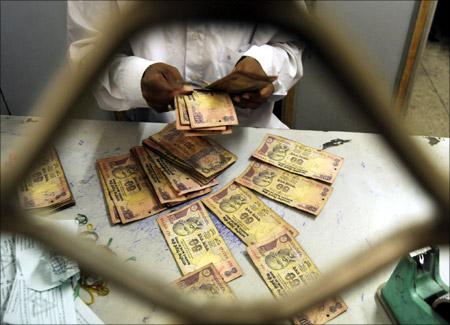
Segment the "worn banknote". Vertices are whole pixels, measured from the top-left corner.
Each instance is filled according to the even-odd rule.
[[[102,159],[97,161],[97,166],[106,184],[107,188],[116,207],[122,223],[127,223],[145,218],[164,210],[164,207],[161,205],[147,182],[143,172],[131,154],[130,153],[119,156]]]
[[[236,156],[215,142],[210,139],[197,137],[185,137],[182,131],[176,129],[174,122],[150,137],[158,146],[158,148],[163,147],[164,152],[170,152],[169,156],[174,156],[181,165],[187,165],[199,174],[206,178],[213,177],[228,167],[236,161]]]
[[[306,146],[300,143],[279,136],[268,134],[264,138],[261,144],[253,154],[253,157],[293,173],[317,179],[329,183],[333,183],[342,166],[344,159],[330,153]]]
[[[189,273],[173,282],[174,285],[180,289],[191,294],[199,295],[207,299],[220,297],[221,298],[235,299],[234,293],[223,279],[214,264],[210,263],[194,271]]]
[[[236,71],[236,70],[222,78],[206,86],[207,89],[222,91],[231,94],[256,91],[261,89],[265,87],[275,81],[278,78],[274,76],[265,76],[257,75],[250,73],[242,71]]]
[[[276,212],[271,209],[254,194],[251,191],[235,182],[231,182],[220,190],[202,200],[207,207],[234,233],[247,245],[255,244],[273,236],[276,234],[286,230],[294,237],[298,236],[298,231],[279,216]]]
[[[136,146],[131,149],[131,151],[134,155],[136,159],[141,165],[142,169],[145,173],[147,178],[151,184],[157,196],[160,203],[163,204],[179,202],[185,201],[187,199],[183,196],[179,196],[163,173],[157,168],[144,147],[142,146]]]
[[[237,125],[238,121],[235,109],[230,97],[227,93],[199,91],[195,91],[188,95],[184,96],[190,122],[191,128],[200,128],[222,126],[233,125]]]
[[[275,297],[283,297],[302,287],[316,280],[321,274],[313,262],[296,240],[287,232],[279,234],[274,238],[247,247],[247,251],[251,259],[257,268],[266,284],[272,292]],[[345,302],[339,297],[326,299],[326,301],[312,308],[303,314],[294,318],[294,324],[323,324],[339,315],[347,310]]]
[[[270,198],[288,205],[315,215],[319,214],[332,192],[332,187],[310,179],[283,170],[263,162],[252,160],[247,168],[235,181]]]
[[[152,161],[156,170],[157,170],[166,178],[168,182],[171,186],[176,195],[183,195],[194,192],[209,188],[218,184],[218,181],[215,179],[211,180],[209,183],[203,184],[195,179],[188,173],[174,165],[164,158],[158,155],[150,150],[147,150],[148,155]]]
[[[102,186],[106,206],[107,208],[108,214],[110,218],[111,223],[114,224],[121,223],[121,219],[120,218],[116,207],[113,200],[112,199],[111,193],[108,191],[107,186],[103,177],[101,173],[97,167],[101,188]]]
[[[68,183],[65,176],[64,171],[56,151],[53,147],[45,155],[38,160],[32,171],[19,188],[19,198],[22,206],[26,209],[31,209],[37,211],[42,209],[42,212],[55,210],[74,204],[73,197]]]
[[[228,282],[242,275],[242,270],[232,255],[200,200],[196,202],[177,211],[158,218],[158,223],[169,247],[182,273],[185,274],[192,272],[212,262],[224,280]]]

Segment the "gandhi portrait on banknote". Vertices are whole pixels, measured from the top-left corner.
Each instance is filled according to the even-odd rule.
[[[135,165],[126,165],[124,166],[119,166],[115,167],[112,171],[113,176],[118,179],[124,179],[131,176],[131,175],[136,174],[137,168],[137,166]]]
[[[173,230],[177,235],[182,236],[186,236],[191,234],[196,230],[201,229],[203,228],[203,224],[199,217],[191,217],[186,220],[181,220],[176,222],[173,226]]]
[[[260,172],[257,176],[253,177],[252,182],[257,185],[262,187],[266,187],[270,185],[272,183],[273,179],[276,175],[273,171],[263,170],[265,171]]]
[[[297,255],[295,251],[289,248],[285,248],[278,250],[278,252],[272,252],[268,254],[265,258],[265,262],[267,266],[273,270],[281,270],[287,267],[288,266],[292,263],[296,262],[297,258]]]
[[[279,143],[275,145],[272,150],[268,152],[268,157],[276,161],[280,161],[286,158],[287,153],[289,149],[289,148],[286,144],[280,143]]]
[[[243,195],[239,194],[235,194],[237,195],[233,195],[229,198],[223,199],[219,204],[220,209],[224,211],[224,212],[231,213],[235,212],[243,205],[247,203],[247,200]]]

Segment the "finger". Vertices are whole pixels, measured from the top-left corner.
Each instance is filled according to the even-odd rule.
[[[168,105],[164,105],[154,104],[149,106],[151,106],[151,107],[159,113],[161,113],[169,111],[169,107]]]
[[[258,92],[249,92],[241,94],[242,99],[245,100],[260,102],[264,102],[265,100],[265,98],[261,97],[260,93]]]
[[[173,89],[179,89],[183,87],[183,78],[179,72],[175,67],[171,66],[166,66],[163,72],[163,74],[166,79]]]
[[[273,84],[268,84],[266,87],[262,88],[259,92],[260,97],[264,99],[266,99],[270,97],[273,93],[274,92],[274,88]]]
[[[156,90],[160,92],[164,92],[168,94],[175,90],[162,73],[160,73],[153,76],[152,77],[150,83],[150,88],[154,91]]]

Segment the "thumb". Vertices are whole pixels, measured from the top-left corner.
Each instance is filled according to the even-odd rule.
[[[267,98],[271,96],[273,94],[274,90],[274,86],[272,84],[268,84],[268,85],[261,89],[259,93],[262,98]]]

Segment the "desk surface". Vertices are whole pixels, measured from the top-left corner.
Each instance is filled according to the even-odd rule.
[[[219,177],[219,185],[216,190],[241,173],[248,163],[248,159],[266,133],[278,134],[319,149],[323,143],[339,138],[352,141],[326,150],[345,158],[344,165],[333,186],[335,190],[320,215],[315,218],[307,214],[270,200],[262,198],[268,205],[299,230],[298,240],[322,272],[328,270],[351,253],[367,248],[387,234],[408,224],[425,219],[433,209],[432,204],[387,148],[379,135],[361,133],[290,130],[274,130],[251,128],[236,128],[232,135],[217,137],[215,139],[239,157],[238,161]],[[54,144],[59,154],[77,204],[53,215],[49,218],[72,219],[79,213],[86,215],[99,236],[98,244],[105,244],[112,239],[110,246],[123,260],[132,257],[127,263],[134,263],[168,283],[182,276],[158,227],[155,216],[127,225],[110,226],[95,168],[95,161],[101,158],[126,153],[129,148],[140,143],[142,139],[160,130],[164,124],[82,120],[73,120]],[[387,316],[373,298],[377,287],[389,278],[395,263],[381,271],[376,275],[342,294],[349,307],[348,311],[329,323],[389,323]],[[107,323],[159,323],[171,319],[158,309],[147,306],[110,285],[111,295],[97,298],[91,308]],[[214,217],[219,230],[244,272],[242,277],[231,282],[230,286],[240,300],[272,296],[245,253],[245,245]],[[16,137],[21,137],[21,128],[31,123],[38,123],[38,118],[1,116],[1,140],[2,166],[11,149],[8,145]],[[449,138],[441,139],[435,144],[424,137],[414,137],[432,156],[437,165],[448,175],[449,163]],[[448,248],[442,249],[441,270],[444,279],[448,279]]]

